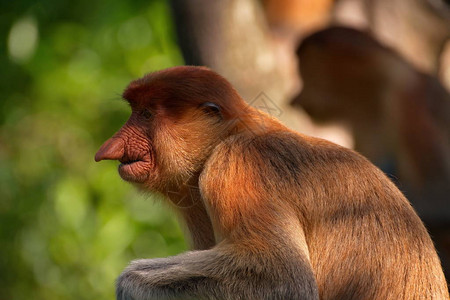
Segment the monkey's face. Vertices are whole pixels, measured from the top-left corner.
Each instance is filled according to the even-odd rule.
[[[216,117],[205,111],[205,107],[193,108],[185,108],[183,113],[172,117],[164,107],[151,110],[147,108],[132,108],[132,114],[124,126],[111,138],[102,145],[95,157],[96,161],[108,159],[121,161],[118,170],[121,178],[127,181],[143,185],[147,189],[157,190],[162,192],[170,186],[181,184],[201,169],[212,150],[219,141],[216,137],[220,135],[220,126]]]
[[[214,148],[230,132],[229,119],[230,111],[225,109],[227,104],[234,102],[236,97],[231,97],[227,103],[219,103],[216,94],[207,93],[211,90],[216,93],[220,86],[215,90],[210,86],[221,82],[222,78],[216,78],[212,83],[207,81],[212,76],[219,76],[206,69],[190,67],[179,67],[144,77],[131,83],[125,91],[124,98],[129,102],[132,112],[128,121],[116,134],[102,145],[95,157],[95,161],[106,160],[120,160],[119,173],[124,180],[138,184],[147,189],[164,192],[185,182],[200,172],[206,160]],[[226,96],[225,91],[219,94]],[[201,76],[206,76],[203,81]]]
[[[360,44],[347,41],[348,36],[340,35],[327,36],[326,38],[333,38],[333,42],[309,41],[299,49],[297,53],[300,62],[299,69],[303,82],[303,87],[301,93],[290,104],[303,108],[315,121],[323,123],[359,119],[362,114],[367,115],[375,111],[379,104],[378,96],[385,86],[386,74],[383,62],[386,55],[377,45],[366,37],[362,38],[360,33],[353,38]],[[351,29],[350,33],[355,33]],[[349,32],[343,31],[348,35]]]
[[[336,62],[321,48],[314,45],[303,48],[298,54],[300,59],[299,71],[302,78],[303,85],[301,93],[294,98],[291,103],[294,106],[300,107],[317,122],[321,123],[325,123],[338,120],[341,112],[341,105],[343,96],[342,85],[336,83],[337,79],[342,76],[340,68],[336,66]]]

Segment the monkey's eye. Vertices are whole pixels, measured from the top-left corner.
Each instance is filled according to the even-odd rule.
[[[210,102],[206,102],[202,104],[200,106],[204,111],[213,115],[217,115],[221,117],[222,117],[221,113],[221,109],[220,106],[214,103]]]
[[[143,109],[143,110],[139,112],[139,115],[143,117],[143,118],[147,120],[151,119],[152,115],[152,113],[147,109]]]

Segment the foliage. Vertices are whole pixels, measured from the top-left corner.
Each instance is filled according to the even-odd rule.
[[[157,257],[176,254],[186,248],[178,224],[170,211],[151,195],[141,195],[118,177],[116,162],[94,163],[93,157],[100,144],[114,133],[128,117],[129,109],[119,95],[129,81],[151,71],[183,63],[174,36],[168,4],[161,0],[135,1],[114,0],[108,1],[85,1],[51,0],[39,1],[22,0],[0,2],[0,89],[2,93],[0,100],[0,252],[0,299],[114,299],[114,280],[130,260],[141,257]]]

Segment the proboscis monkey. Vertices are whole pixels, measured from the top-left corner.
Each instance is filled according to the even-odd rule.
[[[356,150],[364,155],[386,172],[393,175],[427,226],[440,254],[446,274],[450,277],[450,95],[436,77],[419,71],[394,51],[384,46],[367,33],[353,29],[342,27],[331,27],[306,37],[302,42],[297,52],[300,63],[300,71],[304,84],[302,92],[293,101],[293,105],[302,107],[314,120],[324,123],[342,122],[350,126],[354,136]]]
[[[130,104],[132,113],[125,125],[101,147],[96,156],[96,161],[111,159],[120,161],[119,172],[121,177],[145,190],[163,193],[180,213],[190,232],[194,251],[167,258],[135,260],[125,269],[117,280],[117,299],[387,299],[448,299],[448,291],[436,252],[424,226],[406,199],[390,180],[364,157],[332,143],[293,132],[271,117],[248,106],[225,79],[207,68],[184,66],[159,71],[132,82],[122,95]],[[190,193],[193,187],[199,188],[196,193]]]

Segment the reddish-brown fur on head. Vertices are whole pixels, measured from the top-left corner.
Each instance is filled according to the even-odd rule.
[[[244,103],[233,87],[221,76],[205,67],[180,66],[151,73],[141,78],[130,83],[123,94],[123,98],[130,102],[132,107],[144,107],[163,110],[167,116],[172,114],[176,117],[186,111],[197,107],[206,102],[211,102],[215,103],[221,107],[221,112],[224,118],[232,118],[239,114],[244,107]]]

